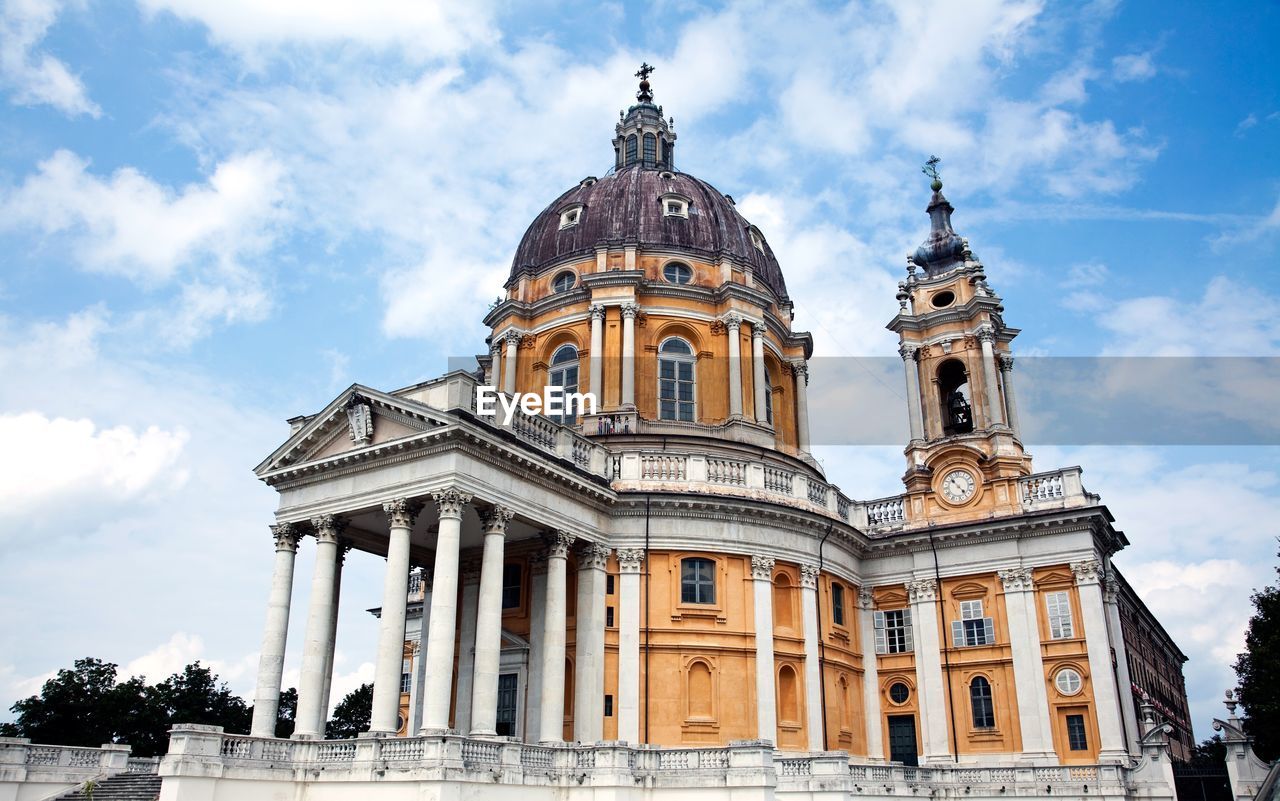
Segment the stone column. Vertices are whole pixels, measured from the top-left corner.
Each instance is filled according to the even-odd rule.
[[[728,334],[729,382],[729,410],[731,418],[741,418],[743,411],[743,389],[741,363],[741,341],[740,332],[742,317],[736,313],[729,313],[722,318]]]
[[[504,336],[505,348],[505,356],[503,366],[503,380],[501,391],[505,393],[512,393],[516,391],[517,369],[517,356],[519,344],[521,337],[520,333],[514,330],[507,330]]]
[[[999,354],[998,361],[1004,393],[1007,421],[1015,436],[1020,437],[1020,425],[1013,383],[1012,373],[1014,360],[1013,356],[1008,354]]]
[[[596,544],[589,544],[578,552],[577,612],[575,644],[575,667],[574,740],[584,743],[594,743],[603,740],[604,649],[606,572],[609,548]]]
[[[1026,567],[998,571],[1003,585],[1005,609],[1008,622],[1023,752],[1027,758],[1035,760],[1053,759],[1052,725],[1046,687],[1032,571]]]
[[[624,407],[635,407],[635,392],[634,388],[635,376],[635,318],[639,311],[639,306],[634,303],[624,303],[621,308],[623,326],[622,337],[622,363],[621,402]]]
[[[758,424],[768,425],[767,406],[766,395],[772,391],[766,380],[766,371],[764,359],[764,339],[765,327],[763,323],[755,322],[752,326],[752,346],[755,419]]]
[[[927,762],[948,761],[950,754],[948,731],[948,691],[944,686],[941,659],[941,644],[937,608],[938,583],[933,577],[912,580],[908,585],[914,632],[915,660],[924,757]]]
[[[575,539],[573,535],[560,531],[548,538],[547,588],[544,615],[541,678],[540,742],[554,743],[563,741],[565,659],[566,655],[567,583],[567,554]]]
[[[1108,569],[1103,586],[1103,594],[1106,611],[1111,649],[1115,656],[1118,699],[1126,737],[1126,743],[1131,754],[1140,755],[1139,730],[1127,653],[1123,639],[1123,630],[1118,605],[1119,581],[1115,573]]]
[[[490,363],[485,373],[485,384],[491,386],[496,386],[498,383],[502,352],[501,340],[491,342],[490,351]]]
[[[807,363],[802,360],[791,362],[790,368],[795,377],[796,391],[796,417],[798,448],[803,452],[808,452],[810,448],[807,396],[808,370]]]
[[[325,681],[322,696],[322,718],[327,721],[327,716],[331,706],[331,692],[334,666],[336,655],[336,638],[340,608],[340,597],[343,571],[345,564],[345,558],[352,548],[345,538],[340,537],[338,547],[334,573],[333,606],[331,618],[331,626],[325,665]]]
[[[1123,724],[1121,720],[1115,676],[1112,670],[1111,651],[1101,585],[1103,567],[1097,559],[1070,563],[1077,586],[1088,655],[1089,669],[1098,721],[1100,741],[1099,760],[1105,762],[1125,760],[1127,752]]]
[[[884,761],[886,757],[883,744],[880,689],[878,675],[878,659],[875,643],[874,615],[875,607],[874,596],[870,588],[865,586],[860,589],[858,599],[860,635],[860,647],[862,652],[864,717],[868,759],[875,761]]]
[[[994,331],[990,326],[983,326],[978,331],[978,336],[981,344],[983,373],[984,379],[987,413],[987,427],[1004,424],[1002,412],[993,345],[995,336]]]
[[[323,691],[326,678],[325,673],[326,658],[332,626],[334,575],[336,569],[339,533],[345,524],[333,515],[322,515],[311,519],[317,542],[317,551],[312,583],[310,605],[304,642],[304,649],[294,736],[300,738],[317,738],[323,736],[324,728]]]
[[[280,694],[291,601],[295,560],[300,534],[294,524],[285,522],[271,527],[275,545],[275,558],[254,701],[251,737],[274,737]]]
[[[439,526],[433,570],[434,583],[431,601],[428,637],[426,648],[427,678],[421,734],[437,734],[448,730],[453,673],[455,634],[457,619],[457,600],[460,539],[463,509],[473,497],[451,487],[432,494],[439,511]]]
[[[389,532],[376,664],[375,669],[370,724],[370,733],[388,735],[397,733],[404,645],[411,529],[420,507],[410,499],[398,498],[382,505],[389,522]]]
[[[604,399],[603,382],[603,357],[604,353],[603,334],[605,311],[605,306],[593,304],[589,307],[590,324],[589,391],[595,395],[598,407],[603,408]]]
[[[757,739],[776,743],[776,693],[775,689],[773,636],[774,626],[772,607],[772,575],[775,559],[753,555],[751,562],[752,567],[754,622],[756,658]]]
[[[530,643],[528,668],[525,725],[525,740],[535,742],[541,735],[542,683],[543,646],[547,585],[547,556],[544,550],[533,553],[529,559],[530,587]]]
[[[800,569],[805,665],[805,682],[808,747],[810,751],[826,750],[823,727],[822,688],[823,672],[820,660],[820,641],[821,637],[819,611],[817,602],[819,571],[816,565],[801,564]]]
[[[633,548],[629,549],[619,549],[617,553],[620,573],[618,614],[619,636],[618,687],[618,739],[633,745],[640,743],[639,712],[640,657],[640,625],[641,613],[640,580],[644,554],[644,549]]]
[[[462,734],[471,730],[472,711],[471,706],[474,676],[477,613],[479,602],[480,562],[472,556],[461,561],[460,572],[462,585],[458,629],[457,680],[454,690],[454,729]]]
[[[505,537],[507,524],[514,514],[511,510],[495,505],[483,519],[484,540],[476,626],[473,688],[471,708],[471,736],[496,736],[496,714],[501,647],[502,599]]]
[[[432,587],[433,577],[430,569],[422,568],[423,591],[422,608],[419,623],[419,633],[417,653],[415,654],[413,691],[411,701],[409,733],[415,734],[422,728],[423,706],[426,678],[426,645],[429,635],[430,606],[432,601]]]
[[[904,364],[909,419],[910,437],[912,441],[923,439],[923,418],[917,358],[919,347],[914,345],[904,344],[898,349]]]

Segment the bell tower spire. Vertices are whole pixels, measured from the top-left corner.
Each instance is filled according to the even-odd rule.
[[[625,112],[620,112],[620,119],[615,128],[615,136],[612,143],[615,153],[615,169],[638,165],[642,167],[674,170],[674,146],[676,138],[673,118],[664,119],[662,107],[653,103],[653,93],[649,78],[656,68],[645,62],[635,74],[640,80],[636,96],[637,102]]]
[[[932,155],[921,170],[930,177],[931,198],[926,210],[930,220],[929,235],[907,260],[907,278],[898,284],[899,311],[887,327],[899,335],[906,382],[910,439],[905,450],[908,464],[904,482],[917,512],[942,520],[986,515],[998,507],[1018,506],[1017,478],[1030,473],[1030,459],[1021,446],[1013,389],[1010,344],[1019,332],[1003,323],[1004,305],[988,284],[984,266],[952,225],[953,207],[943,194],[938,158]]]

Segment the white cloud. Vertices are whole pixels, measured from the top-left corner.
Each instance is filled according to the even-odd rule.
[[[278,45],[328,46],[350,44],[373,48],[396,48],[407,59],[458,55],[471,46],[493,42],[499,37],[491,25],[488,2],[457,3],[439,0],[406,3],[393,0],[370,0],[357,4],[335,0],[277,0],[268,4],[248,0],[139,0],[140,7],[149,14],[168,12],[180,19],[205,25],[214,39],[247,54]]]
[[[90,419],[49,418],[37,412],[0,415],[0,441],[23,457],[0,462],[0,515],[18,519],[47,504],[61,504],[73,499],[83,502],[88,498],[109,497],[114,503],[131,499],[150,491],[166,492],[182,485],[188,475],[176,466],[189,436],[185,430],[165,431],[153,426],[140,433],[125,425],[100,430]]]
[[[1264,216],[1257,217],[1228,229],[1211,240],[1213,247],[1219,251],[1268,239],[1275,236],[1280,230],[1280,197],[1270,211]]]
[[[0,85],[9,90],[12,102],[21,105],[49,105],[73,117],[84,114],[97,118],[102,114],[100,108],[90,100],[82,82],[63,62],[38,48],[48,31],[55,22],[63,4],[57,0],[8,0],[0,8]]]
[[[1112,74],[1115,80],[1123,82],[1138,81],[1145,81],[1156,75],[1157,70],[1152,61],[1152,52],[1129,54],[1115,57],[1112,62]]]

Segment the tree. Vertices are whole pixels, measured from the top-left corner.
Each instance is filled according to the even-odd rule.
[[[197,661],[186,666],[181,673],[174,674],[153,688],[154,700],[163,709],[170,724],[189,723],[221,726],[228,732],[247,733],[251,722],[251,714],[244,700],[231,692],[227,686],[208,668]]]
[[[1214,735],[1193,747],[1189,762],[1193,765],[1207,767],[1215,766],[1220,768],[1224,765],[1226,757],[1226,748],[1221,735]]]
[[[369,730],[373,695],[373,684],[367,683],[349,693],[337,706],[334,710],[333,716],[326,726],[326,738],[331,739],[349,739]]]
[[[281,692],[279,699],[277,719],[275,729],[275,737],[280,738],[287,738],[291,736],[295,727],[298,694],[296,688],[290,688]]]
[[[117,665],[92,658],[76,659],[73,668],[60,670],[42,686],[40,694],[16,702],[11,708],[17,719],[10,729],[34,742],[93,747],[106,743],[119,742],[120,730],[130,728],[125,722],[132,712],[140,679],[117,685]]]
[[[1240,654],[1234,666],[1238,680],[1237,696],[1246,713],[1244,725],[1246,730],[1254,739],[1253,748],[1258,757],[1268,762],[1280,756],[1280,585],[1264,587],[1251,597],[1256,612],[1250,619],[1246,633],[1245,652]]]

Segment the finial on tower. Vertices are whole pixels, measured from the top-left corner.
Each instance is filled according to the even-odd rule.
[[[638,101],[644,103],[648,103],[652,101],[653,97],[648,79],[649,75],[656,69],[652,66],[647,64],[647,62],[642,62],[640,69],[634,74],[640,78],[639,89],[636,96]]]
[[[932,179],[930,186],[934,192],[939,192],[942,188],[942,182],[937,167],[941,160],[937,155],[931,155],[922,168],[922,172]]]

